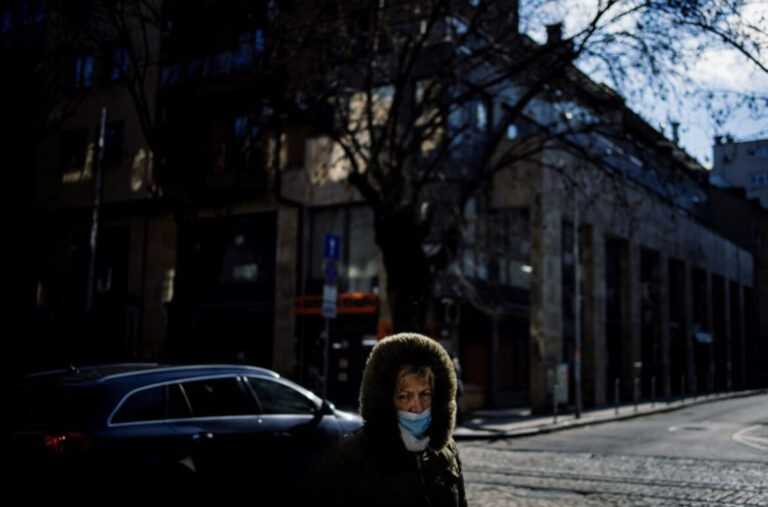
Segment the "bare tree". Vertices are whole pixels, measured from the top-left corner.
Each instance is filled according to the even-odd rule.
[[[279,156],[286,129],[298,123],[308,126],[313,136],[329,139],[325,178],[348,182],[374,211],[376,236],[387,274],[387,293],[395,330],[424,328],[435,275],[455,261],[463,219],[461,209],[502,170],[526,162],[541,163],[541,153],[555,145],[565,145],[584,159],[603,166],[606,157],[593,147],[594,135],[628,142],[617,114],[626,99],[643,96],[662,100],[695,96],[720,112],[736,103],[709,100],[717,91],[687,90],[686,61],[709,47],[726,47],[736,51],[761,72],[765,72],[766,31],[763,24],[744,17],[745,1],[603,0],[581,4],[582,13],[567,32],[556,23],[573,5],[563,0],[455,2],[444,0],[409,2],[269,2],[246,8],[206,8],[206,3],[127,1],[102,3],[101,22],[106,28],[96,34],[116,40],[128,49],[130,68],[125,79],[155,158],[161,192],[194,186],[194,179],[173,169],[184,165],[178,154],[190,153],[188,132],[163,130],[154,97],[147,95],[152,80],[192,71],[192,60],[179,67],[172,40],[194,42],[213,21],[209,16],[260,16],[264,26],[257,59],[249,63],[265,77],[252,86],[262,105],[259,136],[269,136],[272,145],[271,182],[279,197],[282,183]],[[181,24],[169,25],[169,10],[189,21],[187,38],[178,35]],[[754,108],[766,98],[747,93],[738,99]],[[590,76],[608,81],[615,91],[595,82]],[[547,40],[534,39],[547,26]],[[195,100],[192,93],[176,100]]]
[[[683,95],[684,69],[691,53],[713,46],[733,48],[764,73],[765,29],[741,16],[744,2],[610,1],[595,1],[579,27],[566,36],[555,23],[548,27],[548,40],[539,43],[516,30],[515,2],[483,1],[476,6],[444,1],[379,3],[326,13],[327,39],[322,41],[323,83],[327,85],[324,95],[334,114],[334,124],[324,132],[333,142],[327,176],[345,180],[359,191],[375,212],[376,237],[387,273],[389,299],[395,329],[423,329],[434,274],[449,265],[455,257],[463,206],[501,170],[526,161],[541,161],[540,154],[554,145],[570,147],[571,152],[597,165],[607,166],[605,154],[595,148],[594,136],[631,143],[622,127],[623,96],[645,95],[661,100],[702,96],[699,89]],[[521,23],[532,29],[543,27],[552,8],[562,8],[567,2],[535,1],[520,3]],[[617,91],[611,91],[582,72],[607,79]],[[740,98],[747,104],[756,104],[762,97],[748,94]]]

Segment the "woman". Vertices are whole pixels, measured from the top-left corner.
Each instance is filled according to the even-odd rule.
[[[379,506],[467,506],[458,449],[452,438],[456,412],[456,378],[451,358],[437,342],[419,334],[404,333],[385,338],[374,347],[366,365],[360,393],[361,414],[365,423],[362,430],[343,442],[323,471],[327,475],[323,481],[334,505]]]

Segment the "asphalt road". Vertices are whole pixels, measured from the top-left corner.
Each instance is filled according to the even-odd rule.
[[[467,442],[460,445],[470,505],[504,505],[521,507],[631,505],[651,506],[756,505],[768,506],[768,394],[708,403],[667,413],[564,431],[533,437],[492,442]]]

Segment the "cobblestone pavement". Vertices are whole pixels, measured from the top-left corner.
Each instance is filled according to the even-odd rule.
[[[734,461],[648,456],[607,455],[567,452],[524,451],[509,449],[503,442],[491,443],[460,443],[469,506],[553,507],[558,506],[583,507],[614,506],[768,506],[768,461]]]

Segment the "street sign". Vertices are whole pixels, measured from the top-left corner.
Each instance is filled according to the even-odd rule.
[[[336,318],[337,310],[337,287],[334,285],[324,285],[323,290],[323,297],[321,311],[322,316],[328,319]]]
[[[340,257],[340,237],[332,234],[326,234],[324,237],[324,256],[326,259],[330,259],[338,261]]]
[[[325,285],[335,285],[337,280],[338,271],[336,262],[332,260],[327,260],[325,264],[324,274],[325,278]]]

